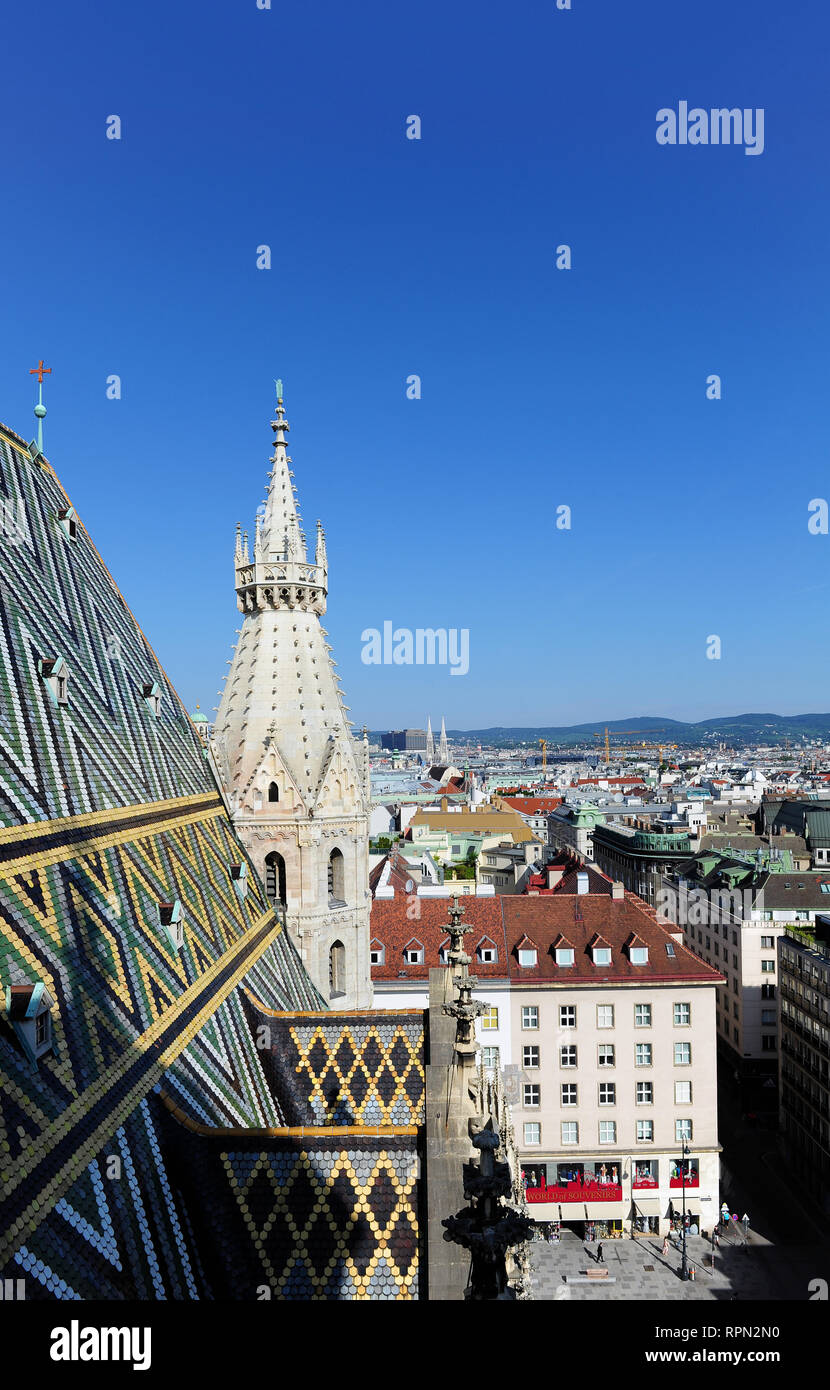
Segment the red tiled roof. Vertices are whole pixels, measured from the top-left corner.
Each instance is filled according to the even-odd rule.
[[[499,960],[491,965],[474,960],[472,971],[478,978],[509,978],[514,985],[629,983],[681,980],[691,983],[718,984],[724,977],[678,941],[656,919],[656,912],[630,893],[615,901],[608,893],[588,894],[576,898],[555,896],[466,897],[464,919],[475,928],[466,939],[467,952],[474,957],[474,944],[487,935],[497,946]],[[393,899],[374,899],[371,910],[371,935],[385,946],[384,966],[372,966],[372,979],[388,981],[398,978],[427,979],[429,968],[441,965],[438,949],[446,942],[449,899],[397,896]],[[599,932],[612,948],[612,966],[594,967],[588,943]],[[650,950],[647,965],[632,966],[624,946],[633,935]],[[424,944],[424,963],[410,966],[403,959],[403,950],[414,934]],[[557,966],[553,949],[563,937],[575,950],[573,967]],[[538,950],[536,967],[519,967],[518,948],[528,937]],[[416,902],[420,916],[406,915]],[[674,956],[667,955],[666,944],[673,946]]]
[[[547,813],[563,803],[563,797],[534,797],[506,796],[501,798],[510,808],[526,815],[538,815]]]
[[[426,979],[430,968],[445,964],[439,959],[439,950],[448,940],[448,917],[449,899],[396,894],[394,899],[373,899],[370,922],[371,935],[384,945],[384,965],[370,967],[373,980],[393,980],[397,978]],[[464,919],[475,928],[465,939],[465,949],[473,958],[472,973],[479,977],[507,978],[506,960],[507,948],[501,909],[501,899],[495,898],[461,898],[465,906]],[[475,960],[474,946],[483,936],[490,938],[498,950],[498,962],[489,964]],[[424,962],[412,965],[404,961],[402,952],[415,933],[424,946]],[[416,906],[419,915],[407,916]]]
[[[502,897],[506,932],[510,954],[508,958],[511,983],[533,984],[554,983],[633,983],[644,979],[652,981],[679,979],[715,984],[724,977],[677,941],[656,920],[656,913],[628,892],[623,898],[615,900],[608,894],[584,894],[575,899],[555,895],[539,898],[523,896]],[[539,956],[536,967],[520,968],[513,952],[516,944],[524,933],[533,935],[539,946]],[[601,934],[612,948],[612,966],[594,966],[588,946],[595,934]],[[634,934],[649,950],[648,964],[641,966],[632,965],[624,949],[625,943]],[[572,967],[557,966],[553,951],[560,932],[575,949],[575,961]],[[667,956],[666,944],[673,945],[674,957]]]

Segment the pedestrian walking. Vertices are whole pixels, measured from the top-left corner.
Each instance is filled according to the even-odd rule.
[[[664,1238],[662,1249],[662,1254],[665,1258],[669,1253],[669,1240],[667,1234]]]
[[[599,1263],[604,1263],[602,1242],[599,1242],[597,1249],[596,1262]]]
[[[713,1244],[716,1249],[719,1248],[719,1242],[720,1238],[717,1229],[713,1233]]]

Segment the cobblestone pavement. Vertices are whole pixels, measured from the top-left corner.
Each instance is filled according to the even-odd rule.
[[[662,1238],[644,1234],[635,1239],[603,1241],[604,1260],[614,1284],[567,1284],[563,1276],[581,1274],[595,1267],[596,1244],[589,1245],[567,1230],[558,1245],[534,1241],[531,1246],[531,1296],[533,1300],[614,1301],[645,1300],[676,1301],[763,1301],[770,1300],[809,1301],[808,1283],[815,1278],[830,1280],[830,1250],[825,1246],[776,1246],[751,1240],[745,1249],[742,1241],[732,1244],[723,1241],[715,1255],[714,1273],[710,1267],[711,1246],[700,1236],[687,1238],[688,1261],[695,1270],[695,1280],[680,1279],[681,1254],[678,1246],[662,1257]]]

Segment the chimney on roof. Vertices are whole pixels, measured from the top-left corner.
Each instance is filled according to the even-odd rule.
[[[589,894],[589,877],[587,872],[577,872],[577,895]]]
[[[547,870],[548,878],[548,888],[552,889],[556,887],[564,876],[565,868],[561,865],[549,865]]]
[[[620,881],[614,881],[611,885],[611,898],[614,900],[624,900],[624,884]]]

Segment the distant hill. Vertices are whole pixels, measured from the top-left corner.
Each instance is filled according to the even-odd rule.
[[[785,716],[772,713],[748,713],[688,723],[661,716],[640,716],[605,722],[599,721],[569,726],[510,727],[502,726],[471,730],[448,729],[448,737],[453,741],[478,742],[497,747],[506,747],[524,743],[532,745],[543,737],[552,745],[569,746],[590,743],[602,748],[606,726],[612,735],[621,730],[636,730],[625,743],[637,743],[637,732],[649,736],[648,741],[693,746],[708,742],[724,741],[736,748],[751,743],[783,745],[787,739],[793,743],[815,739],[830,741],[830,713],[813,713]],[[379,743],[380,732],[370,736]],[[593,739],[595,733],[602,734],[602,738]]]

